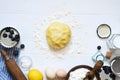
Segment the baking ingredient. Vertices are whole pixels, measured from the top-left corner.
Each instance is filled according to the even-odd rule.
[[[115,47],[120,48],[120,35],[118,36],[116,36],[113,41]]]
[[[10,34],[14,34],[14,31],[12,30],[10,30]]]
[[[19,35],[15,35],[14,39],[16,40],[14,41],[19,41],[20,37]]]
[[[50,24],[47,29],[46,32],[46,36],[48,44],[55,49],[59,49],[63,48],[67,45],[70,40],[71,35],[71,31],[68,25],[60,22],[55,22],[51,24]]]
[[[49,67],[47,69],[46,67],[45,73],[48,80],[54,80],[56,78],[56,74],[54,69]]]
[[[97,46],[97,49],[100,50],[101,50],[101,46]]]
[[[97,32],[98,36],[101,38],[107,38],[111,33],[111,28],[106,24],[102,24],[98,27]]]
[[[57,78],[61,79],[65,79],[65,78],[67,74],[67,72],[63,69],[58,69],[56,72],[56,74]]]
[[[43,80],[43,74],[37,69],[31,69],[28,73],[28,79],[31,80]]]
[[[14,56],[18,56],[19,54],[19,50],[14,50],[13,53]]]
[[[4,33],[3,36],[5,39],[7,36],[7,34]]]
[[[6,27],[6,32],[10,32],[10,28],[11,29],[9,26],[7,29]]]
[[[107,74],[112,73],[111,68],[108,66],[103,66],[104,73]]]
[[[36,24],[33,31],[33,36],[32,40],[34,41],[36,49],[41,50],[39,51],[44,51],[44,54],[43,52],[38,54],[44,55],[47,60],[49,58],[47,57],[52,58],[62,58],[62,59],[66,56],[77,54],[83,53],[80,51],[82,51],[86,50],[86,46],[84,46],[84,43],[86,43],[86,40],[84,40],[84,36],[82,35],[76,36],[77,34],[75,33],[83,32],[86,27],[84,24],[82,26],[81,23],[80,24],[79,20],[77,20],[77,16],[75,16],[72,12],[64,11],[58,11],[56,12],[55,12],[48,16],[42,19],[39,23],[39,20],[37,24],[36,22]],[[61,22],[66,24],[70,27],[72,34],[71,32],[71,37],[69,42],[65,48],[55,51],[52,47],[48,46],[48,43],[46,39],[46,30],[51,23],[53,23],[54,22]],[[89,35],[87,34],[89,34],[86,30],[83,34]],[[81,42],[82,40],[82,44]],[[79,44],[81,45],[78,45]]]
[[[112,73],[113,74],[111,70],[111,66],[104,66],[100,69],[102,70],[99,74],[99,75],[101,79],[102,80],[116,80],[115,77],[110,77]],[[98,72],[98,71],[97,70],[97,72]],[[106,75],[106,73],[107,73],[107,74]],[[115,76],[115,75],[114,74],[114,76]]]
[[[82,80],[86,77],[86,73],[90,71],[89,70],[84,68],[79,68],[81,69],[78,69],[74,71],[71,72],[68,80]]]
[[[107,66],[104,66],[102,67],[104,71],[105,70],[109,67]]]
[[[110,76],[110,78],[115,78],[115,76],[112,72],[109,76]],[[114,80],[115,80],[116,79],[114,79]]]
[[[109,74],[110,72],[108,68],[107,68],[104,70],[105,74]]]
[[[22,43],[20,46],[21,49],[24,49],[25,47],[24,43],[23,45]]]

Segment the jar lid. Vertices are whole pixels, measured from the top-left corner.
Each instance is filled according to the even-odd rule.
[[[111,34],[111,29],[109,25],[105,24],[100,24],[102,25],[99,25],[97,29],[97,33],[98,37],[102,38],[103,39],[108,38]]]
[[[6,48],[10,48],[14,47],[18,44],[20,40],[20,37],[19,33],[15,28],[11,27],[6,27],[2,29],[0,33],[0,42],[2,46]]]

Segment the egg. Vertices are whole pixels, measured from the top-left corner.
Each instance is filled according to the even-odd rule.
[[[56,74],[57,78],[62,79],[64,79],[66,77],[67,73],[64,69],[58,69],[56,72]]]
[[[50,68],[46,68],[45,72],[47,79],[48,80],[54,80],[56,77],[56,73],[54,69],[49,67]]]

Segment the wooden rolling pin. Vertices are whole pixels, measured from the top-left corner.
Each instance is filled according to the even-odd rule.
[[[23,73],[18,66],[14,60],[7,55],[6,51],[2,50],[0,51],[3,56],[5,59],[5,63],[8,70],[12,76],[13,76],[14,80],[27,80]]]
[[[86,80],[93,80],[95,74],[97,70],[99,70],[103,65],[103,61],[99,60],[100,61],[97,61],[92,70],[85,75],[87,76],[83,79]]]

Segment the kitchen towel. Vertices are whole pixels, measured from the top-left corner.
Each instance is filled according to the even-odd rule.
[[[5,60],[1,54],[0,52],[0,80],[13,80],[13,78],[8,71],[5,64]],[[13,58],[16,62],[17,63],[18,63],[17,59],[18,61],[18,56],[13,56],[13,51],[16,49],[20,50],[17,48],[6,49],[0,45],[0,50],[3,49],[5,49],[7,52],[10,58]]]

